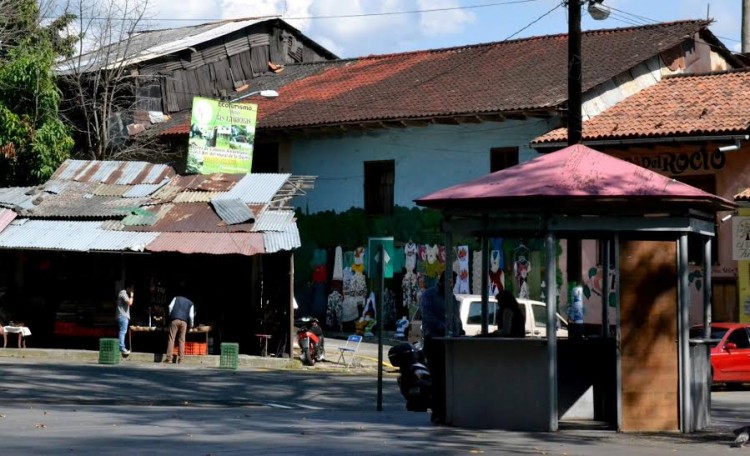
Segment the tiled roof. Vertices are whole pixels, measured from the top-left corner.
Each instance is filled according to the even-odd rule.
[[[600,140],[734,134],[746,134],[750,125],[750,70],[734,70],[721,73],[694,75],[685,75],[666,77],[660,82],[624,100],[597,116],[583,123],[583,140]],[[567,141],[567,130],[561,127],[535,139],[532,145]]]
[[[286,66],[284,72],[305,69],[311,74],[278,88],[280,96],[274,99],[253,98],[251,102],[259,104],[257,129],[285,129],[375,121],[402,120],[557,109],[567,101],[567,34],[538,37],[452,48],[365,57],[354,59]],[[583,65],[583,91],[588,90],[621,74],[654,56],[673,48],[700,31],[707,39],[716,40],[706,28],[708,22],[695,20],[659,24],[647,26],[584,32],[582,38],[582,57],[584,62],[597,62]],[[187,134],[190,125],[188,121],[163,130],[162,135]]]

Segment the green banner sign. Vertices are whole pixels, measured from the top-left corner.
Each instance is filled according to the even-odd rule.
[[[257,112],[257,105],[248,103],[234,103],[198,97],[194,97],[193,102],[186,172],[191,173],[209,174],[214,173],[251,173],[253,149]]]

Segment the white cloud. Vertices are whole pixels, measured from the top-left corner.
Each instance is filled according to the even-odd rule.
[[[433,36],[455,34],[462,33],[467,25],[475,22],[476,18],[474,14],[468,10],[450,10],[446,11],[425,12],[420,14],[420,28],[422,33],[427,36]],[[417,4],[420,10],[451,8],[459,6],[458,0],[418,0]]]

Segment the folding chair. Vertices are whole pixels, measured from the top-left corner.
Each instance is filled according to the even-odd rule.
[[[360,335],[351,335],[347,338],[346,345],[337,348],[340,352],[340,355],[337,361],[337,364],[341,363],[346,365],[347,369],[351,367],[354,361],[354,357],[361,342],[363,337]],[[348,362],[347,359],[347,353],[348,355]]]

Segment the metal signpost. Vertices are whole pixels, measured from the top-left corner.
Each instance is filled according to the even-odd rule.
[[[374,238],[370,237],[368,241],[368,249],[370,261],[368,265],[370,271],[375,272],[378,279],[379,293],[375,295],[379,297],[377,308],[378,342],[378,375],[377,398],[377,411],[382,411],[383,393],[383,341],[382,337],[383,333],[383,305],[385,292],[384,279],[393,277],[393,262],[391,261],[393,257],[393,237],[380,237]]]

